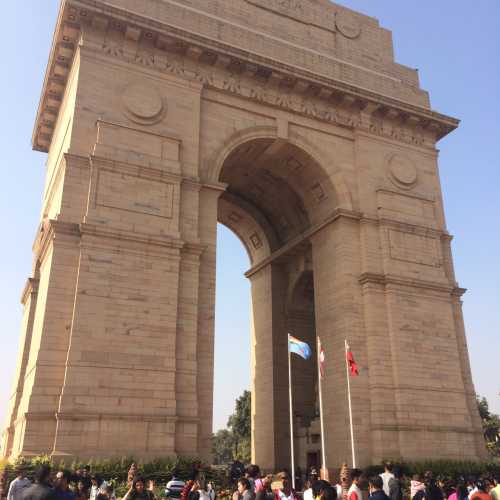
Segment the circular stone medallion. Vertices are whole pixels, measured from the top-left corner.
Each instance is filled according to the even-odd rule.
[[[125,112],[129,119],[136,122],[144,124],[153,124],[162,120],[166,111],[166,107],[164,101],[159,93],[155,88],[146,86],[139,84],[132,84],[125,89],[122,95],[122,99]]]
[[[358,22],[353,16],[343,12],[337,12],[335,16],[335,23],[338,30],[343,36],[350,39],[354,39],[360,36],[361,32],[361,28]]]
[[[393,183],[399,187],[405,189],[410,189],[416,185],[417,181],[417,170],[413,162],[405,156],[398,154],[391,155],[388,160],[388,170],[389,176]]]

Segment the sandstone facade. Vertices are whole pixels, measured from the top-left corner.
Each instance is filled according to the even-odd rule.
[[[249,253],[253,311],[253,461],[268,469],[288,465],[287,331],[315,346],[315,335],[320,335],[327,354],[324,400],[328,462],[336,465],[350,457],[343,345],[347,337],[363,371],[352,383],[357,451],[361,466],[389,457],[418,458],[481,458],[485,452],[470,370],[460,300],[463,291],[455,280],[440,188],[436,142],[459,123],[430,109],[428,94],[419,87],[417,72],[394,62],[391,34],[374,19],[322,0],[63,0],[33,135],[34,148],[48,153],[42,218],[34,249],[33,274],[25,287],[21,352],[2,445],[3,457],[44,453],[84,457],[132,454],[144,458],[177,454],[210,456],[212,423],[216,224],[221,221],[238,235]],[[315,366],[296,358],[293,363],[296,422],[303,441],[315,424]]]

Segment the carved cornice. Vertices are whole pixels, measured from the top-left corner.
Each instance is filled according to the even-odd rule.
[[[387,289],[388,287],[392,286],[422,289],[455,296],[464,293],[465,289],[459,288],[453,285],[449,285],[423,280],[390,275],[366,272],[368,273],[362,273],[358,280],[361,286],[373,284],[381,286]]]
[[[80,411],[76,412],[56,412],[55,417],[58,421],[65,420],[83,420],[87,421],[92,420],[107,420],[105,419],[130,421],[151,422],[174,423],[177,421],[177,417],[173,415],[145,414],[125,414],[114,412],[84,413]]]
[[[417,224],[381,217],[375,217],[364,214],[360,220],[360,223],[371,224],[387,228],[404,229],[405,232],[417,234],[424,236],[428,236],[442,239],[449,242],[453,237],[445,230]]]
[[[72,237],[79,237],[80,235],[78,224],[63,221],[55,219],[45,219],[40,226],[39,232],[35,240],[33,247],[33,251],[37,260],[41,262],[43,260],[45,253],[49,247],[49,245],[57,235],[64,235]]]
[[[199,259],[208,246],[199,242],[185,242],[183,246],[181,251],[183,255],[188,255],[196,259]]]
[[[99,226],[85,221],[80,224],[65,222],[53,219],[46,219],[42,224],[40,230],[33,247],[36,258],[41,261],[51,241],[58,235],[65,235],[79,238],[83,235],[95,236],[108,239],[115,241],[121,240],[148,246],[153,246],[174,250],[177,255],[181,250],[186,253],[193,255],[200,256],[206,248],[206,246],[197,242],[185,242],[180,239],[168,236],[161,236],[129,231],[116,230],[112,228]],[[29,278],[22,295],[22,301],[26,299],[28,293],[36,293],[39,280],[34,278]]]
[[[43,89],[39,103],[32,139],[33,149],[41,151],[48,151],[52,138],[65,91],[67,80],[74,57],[80,34],[80,27],[75,16],[71,19],[66,10],[61,8],[59,13],[43,84]]]
[[[470,426],[465,427],[441,425],[403,424],[376,424],[371,426],[371,431],[382,431],[391,432],[395,431],[402,432],[417,431],[426,432],[447,433],[451,432],[463,434],[476,434],[482,431],[478,428]]]
[[[39,279],[35,278],[28,278],[22,293],[21,296],[21,304],[25,304],[30,294],[37,294],[38,291]]]
[[[209,38],[132,14],[110,6],[98,13],[92,10],[91,2],[69,0],[59,19],[48,68],[33,138],[33,148],[42,151],[48,151],[51,141],[73,55],[82,30],[84,34],[82,46],[103,56],[197,82],[207,88],[211,88],[340,126],[359,130],[409,144],[430,148],[434,147],[435,142],[459,126],[457,120],[421,107],[297,67],[282,63],[270,58],[245,51]],[[122,40],[95,44],[86,39],[85,31],[91,29],[105,31],[111,28],[122,32]],[[85,4],[85,9],[72,7],[68,4]],[[137,44],[145,37],[151,40],[149,44]],[[112,20],[114,16],[121,20],[117,23]]]
[[[463,296],[466,292],[467,290],[466,288],[456,287],[452,290],[452,295],[455,297],[459,298]]]
[[[205,182],[200,184],[202,189],[206,189],[218,192],[221,194],[225,192],[228,186],[228,184],[220,182],[218,183],[207,183]]]
[[[121,240],[136,243],[143,245],[162,247],[179,252],[184,245],[183,241],[177,238],[166,236],[160,236],[152,234],[141,233],[130,231],[126,231],[115,229],[108,227],[105,228],[94,224],[91,222],[84,222],[79,225],[82,236],[83,235],[95,236],[103,238],[110,239],[114,242]]]
[[[146,414],[123,414],[115,412],[104,413],[100,412],[90,413],[84,413],[80,412],[26,412],[21,414],[16,420],[15,425],[23,421],[30,420],[89,420],[93,419],[98,420],[103,420],[107,419],[120,420],[162,422],[170,422],[174,423],[178,420],[178,416],[170,415]]]

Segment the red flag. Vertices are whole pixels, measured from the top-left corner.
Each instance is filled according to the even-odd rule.
[[[358,367],[355,361],[349,345],[347,345],[346,348],[346,357],[349,369],[349,372],[351,376],[358,376],[359,372]]]
[[[324,367],[325,359],[325,352],[322,345],[320,341],[319,342],[319,359],[320,373],[320,377],[323,379],[325,375],[325,365]]]

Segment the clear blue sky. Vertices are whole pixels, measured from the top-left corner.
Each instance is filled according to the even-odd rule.
[[[378,18],[384,27],[392,30],[397,62],[419,69],[422,87],[430,91],[433,108],[463,120],[460,128],[440,143],[440,165],[448,227],[455,237],[453,247],[457,277],[461,285],[469,289],[464,298],[464,309],[473,374],[477,392],[488,397],[491,408],[500,413],[500,291],[499,249],[500,245],[499,91],[500,87],[500,2],[496,0],[477,0],[473,2],[450,0],[345,0],[338,3]],[[0,210],[2,238],[0,248],[0,315],[3,324],[0,372],[0,417],[4,413],[17,355],[21,312],[19,296],[31,268],[31,247],[39,219],[44,172],[45,155],[31,151],[30,139],[57,9],[57,0],[3,1],[4,26],[0,33],[2,56],[0,87],[4,99],[3,120],[0,124],[0,137],[3,159]],[[215,428],[223,427],[238,395],[249,386],[249,286],[242,274],[249,264],[241,243],[226,228],[220,228],[219,261],[224,264],[224,272],[218,272],[216,324]]]

